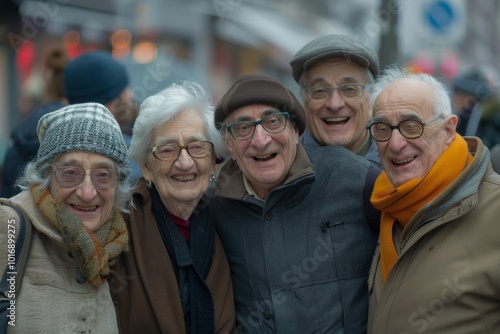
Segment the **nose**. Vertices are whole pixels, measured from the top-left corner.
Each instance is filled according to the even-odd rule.
[[[190,156],[185,148],[182,148],[180,152],[179,156],[175,162],[175,165],[179,168],[184,170],[188,170],[192,167],[194,163],[194,159]]]
[[[399,151],[402,148],[407,144],[407,140],[400,132],[397,128],[393,129],[392,130],[392,134],[390,139],[389,140],[388,144],[391,150],[395,151]]]
[[[97,191],[92,182],[90,174],[86,174],[80,185],[78,186],[76,190],[76,194],[85,201],[90,201],[96,196],[97,192]]]
[[[331,109],[339,109],[345,106],[345,102],[341,97],[338,91],[336,90],[332,90],[331,94],[327,99],[325,105]]]
[[[261,124],[260,124],[256,126],[254,135],[252,138],[252,144],[255,146],[260,147],[264,147],[270,142],[271,138],[271,134],[266,131],[262,126]]]

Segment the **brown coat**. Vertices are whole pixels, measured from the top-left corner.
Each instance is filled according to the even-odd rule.
[[[474,159],[455,180],[435,198],[427,203],[415,213],[403,230],[400,224],[394,224],[393,239],[398,258],[384,283],[382,279],[379,247],[376,251],[369,279],[370,303],[368,325],[368,334],[422,333],[430,334],[485,333],[500,333],[500,225],[497,220],[500,215],[500,176],[492,171],[486,148],[477,137],[465,137],[469,146],[469,151],[475,155]]]
[[[110,287],[118,318],[120,333],[186,333],[177,280],[168,254],[153,216],[149,193],[142,178],[134,194],[135,209],[132,209],[130,217],[130,251],[122,255],[113,270],[113,277],[110,281]],[[228,263],[219,238],[215,234],[212,265],[207,277],[206,282],[213,296],[215,307],[215,325],[216,333],[235,333],[235,315],[232,285]]]

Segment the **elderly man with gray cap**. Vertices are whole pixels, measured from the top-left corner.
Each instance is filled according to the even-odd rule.
[[[367,279],[369,267],[377,240],[377,234],[370,229],[368,222],[371,218],[378,222],[379,217],[369,201],[371,190],[380,170],[369,162],[340,146],[308,147],[306,152],[298,137],[305,131],[305,116],[303,108],[291,92],[275,80],[261,75],[245,75],[236,80],[217,105],[215,113],[215,125],[222,130],[231,159],[221,169],[216,188],[215,197],[209,204],[215,206],[215,223],[230,265],[234,289],[238,331],[242,333],[362,333],[366,331],[368,299]]]
[[[376,145],[371,139],[366,127],[371,117],[371,111],[368,92],[369,86],[379,74],[379,63],[377,54],[370,48],[354,38],[342,35],[330,34],[318,38],[310,42],[297,52],[290,63],[293,77],[299,85],[307,120],[307,128],[301,138],[301,142],[307,145],[323,146],[330,145],[340,145],[357,154],[364,157],[376,165],[381,166]]]

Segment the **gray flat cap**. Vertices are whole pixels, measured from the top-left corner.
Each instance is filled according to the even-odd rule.
[[[367,68],[369,68],[375,78],[379,75],[379,60],[376,52],[356,39],[348,36],[335,34],[320,36],[307,44],[296,53],[290,63],[292,70],[292,75],[296,82],[298,83],[303,71],[307,69],[320,60],[332,57],[343,57],[347,60],[352,60]]]

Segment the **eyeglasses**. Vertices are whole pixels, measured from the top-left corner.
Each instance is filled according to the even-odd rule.
[[[286,112],[280,112],[278,113],[274,113],[264,117],[262,119],[255,121],[243,121],[234,123],[226,127],[227,131],[231,134],[234,139],[239,140],[245,140],[250,138],[254,135],[256,126],[260,124],[266,132],[274,134],[283,131],[286,127],[286,122],[290,115]]]
[[[344,101],[352,101],[357,100],[361,98],[365,89],[364,85],[353,83],[343,84],[336,87],[329,86],[323,85],[319,85],[313,86],[305,90],[309,98],[317,101],[324,100],[331,97],[334,90],[336,90],[340,96]]]
[[[193,158],[202,158],[208,156],[212,154],[214,150],[214,145],[209,141],[196,141],[192,142],[185,146],[181,146],[173,143],[156,146],[151,149],[152,154],[159,160],[164,161],[168,161],[177,160],[180,155],[182,149],[185,149],[189,155]]]
[[[443,117],[437,117],[425,123],[415,120],[405,120],[394,126],[381,122],[376,122],[367,127],[369,130],[371,135],[376,141],[383,142],[390,140],[393,130],[397,128],[401,135],[408,139],[415,139],[419,137],[423,134],[425,126]]]
[[[61,187],[68,188],[73,188],[80,185],[86,175],[90,175],[92,184],[93,184],[94,188],[104,190],[112,188],[116,185],[118,177],[116,171],[112,169],[93,169],[90,173],[86,173],[84,167],[73,166],[57,167],[53,166],[52,168],[55,174],[56,181]]]

